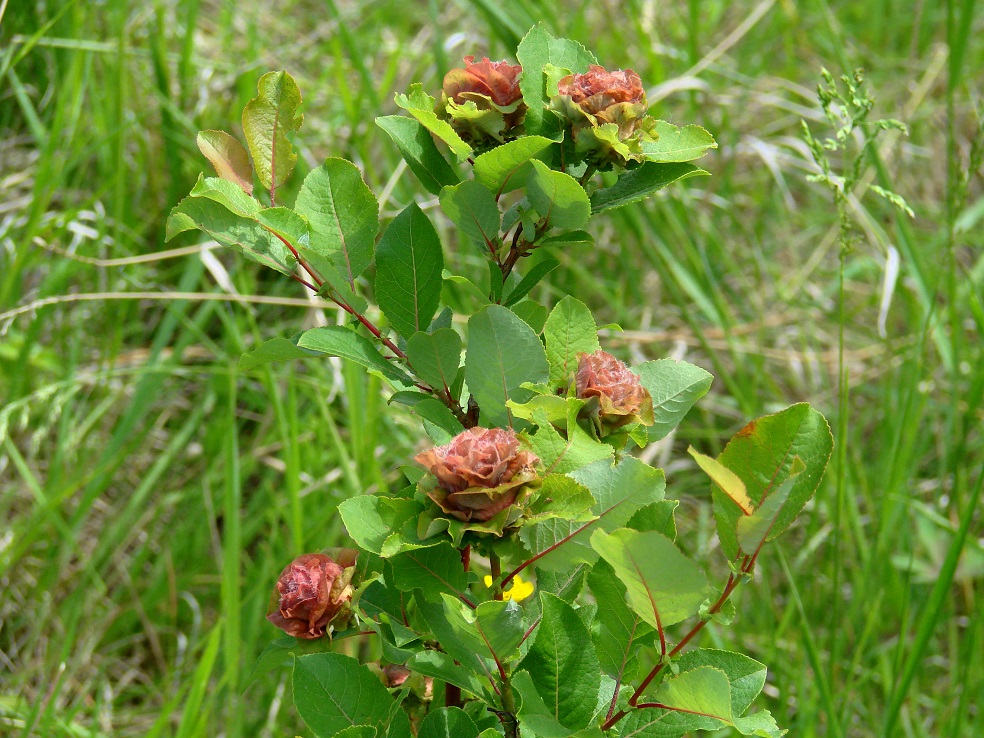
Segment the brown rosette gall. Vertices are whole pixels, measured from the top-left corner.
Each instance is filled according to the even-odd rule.
[[[300,555],[284,569],[277,582],[274,597],[279,599],[266,619],[291,636],[302,639],[316,639],[324,636],[330,626],[337,626],[345,623],[350,615],[349,605],[353,590],[351,583],[358,551],[351,549],[333,549],[330,555],[317,553]]]
[[[474,62],[475,56],[464,57],[466,67],[450,70],[443,79],[443,94],[436,111],[441,117],[445,118],[465,141],[479,149],[488,148],[516,136],[521,132],[518,128],[525,117],[526,109],[519,86],[522,67],[503,61],[492,62],[486,57],[479,62]]]
[[[432,489],[426,489],[427,495],[447,514],[463,522],[488,521],[520,500],[523,493],[532,487],[538,478],[534,466],[540,461],[532,452],[521,450],[519,440],[513,430],[477,428],[471,428],[453,438],[450,443],[418,454],[414,459],[434,475],[436,482]]]
[[[655,120],[647,115],[648,105],[640,77],[632,69],[609,71],[598,65],[592,65],[586,73],[565,76],[558,83],[558,96],[551,101],[551,107],[559,111],[571,126],[575,149],[588,163],[601,168],[611,164],[625,165],[633,161],[645,161],[644,142],[656,140]]]
[[[585,410],[599,418],[604,426],[613,429],[635,422],[648,426],[654,424],[653,403],[649,391],[641,385],[639,378],[621,361],[606,352],[600,350],[592,354],[580,353],[575,380],[577,397],[590,401]]]

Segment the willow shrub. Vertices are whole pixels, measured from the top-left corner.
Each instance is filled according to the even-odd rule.
[[[197,141],[219,177],[203,177],[169,215],[168,238],[193,228],[304,285],[351,316],[349,323],[273,338],[243,356],[242,367],[315,356],[334,356],[358,363],[393,387],[392,402],[409,406],[434,445],[403,470],[410,484],[396,494],[369,494],[344,501],[338,509],[354,547],[300,555],[282,573],[268,619],[289,634],[269,645],[253,672],[290,667],[295,708],[316,736],[358,738],[537,736],[674,736],[731,726],[743,735],[782,735],[768,711],[747,712],[766,681],[766,666],[739,653],[687,647],[708,622],[731,623],[733,590],[750,578],[762,547],[789,527],[818,486],[833,444],[823,415],[804,403],[753,421],[736,434],[717,459],[690,452],[711,479],[718,537],[732,573],[718,587],[675,545],[677,501],[666,499],[664,474],[630,453],[666,436],[708,389],[713,378],[697,366],[665,359],[630,367],[602,350],[593,313],[573,295],[564,296],[550,311],[528,295],[559,263],[550,254],[592,247],[589,219],[641,200],[683,178],[707,173],[690,163],[716,144],[697,124],[679,128],[650,116],[641,80],[633,71],[606,71],[585,47],[535,27],[519,44],[516,64],[466,58],[466,67],[449,71],[437,99],[416,84],[395,99],[407,115],[378,117],[375,122],[394,142],[423,191],[438,197],[443,213],[488,263],[488,280],[479,284],[446,270],[444,246],[429,216],[413,201],[381,231],[377,201],[354,163],[331,157],[305,177],[292,209],[276,200],[297,159],[289,137],[302,123],[300,91],[287,72],[266,73],[242,117],[246,146],[224,132],[204,131]],[[441,300],[448,281],[468,290],[478,308],[457,317]],[[357,650],[334,646],[345,637],[363,641]]]

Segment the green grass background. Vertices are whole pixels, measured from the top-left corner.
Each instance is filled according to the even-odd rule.
[[[416,421],[386,403],[377,380],[329,360],[238,372],[238,356],[255,342],[338,317],[307,308],[298,285],[192,239],[163,245],[165,215],[208,165],[194,145],[199,128],[233,129],[262,72],[286,67],[305,92],[306,121],[297,140],[302,155],[295,181],[328,154],[356,160],[390,217],[417,191],[394,148],[371,120],[396,111],[391,96],[419,79],[431,90],[463,54],[508,56],[527,27],[545,18],[557,33],[583,41],[609,67],[634,67],[653,91],[654,113],[675,123],[700,122],[721,144],[700,163],[713,173],[593,223],[598,248],[560,254],[563,266],[533,295],[548,305],[569,291],[625,330],[606,339],[626,359],[684,358],[715,373],[715,385],[655,457],[666,469],[688,551],[708,560],[716,553],[707,482],[684,452],[689,443],[711,454],[750,418],[805,399],[823,410],[837,431],[838,450],[817,495],[795,528],[763,556],[753,585],[740,591],[735,625],[706,629],[701,645],[737,648],[770,665],[769,683],[759,702],[796,736],[977,736],[984,693],[984,532],[977,506],[982,480],[983,189],[979,173],[984,23],[972,0],[593,2],[457,0],[286,0],[258,3],[207,0],[0,2],[0,736],[306,736],[293,713],[284,674],[271,674],[241,694],[248,668],[275,633],[263,618],[276,574],[293,555],[335,544],[343,534],[334,510],[341,499],[398,483],[397,470],[423,443]],[[859,187],[853,207],[858,239],[845,262],[845,316],[838,319],[837,217],[828,193],[805,179],[813,168],[799,135],[801,118],[827,134],[814,95],[821,65],[838,74],[864,66],[878,100],[875,115],[905,120],[910,137],[885,136],[865,164],[865,181],[896,189],[916,210],[910,221]],[[838,335],[842,328],[850,391],[846,417],[838,411]],[[452,258],[460,270],[479,268],[464,248]]]

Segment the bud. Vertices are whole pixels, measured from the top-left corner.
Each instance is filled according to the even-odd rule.
[[[570,122],[576,151],[596,167],[614,163],[624,165],[630,161],[644,161],[642,143],[656,140],[654,120],[647,115],[648,105],[639,75],[631,70],[617,70],[610,72],[597,65],[592,65],[586,74],[567,75],[558,82],[558,97],[551,101],[551,106],[560,112]]]
[[[325,635],[329,626],[344,623],[350,614],[349,605],[352,594],[351,581],[358,552],[352,549],[333,549],[330,556],[323,554],[306,554],[298,557],[283,570],[276,585],[276,596],[279,595],[279,605],[266,616],[269,621],[289,635],[303,639],[315,639]]]
[[[651,395],[624,363],[608,353],[600,350],[592,354],[580,354],[575,380],[577,396],[585,400],[597,399],[597,412],[604,424],[613,429],[635,421],[650,426],[654,421]]]
[[[394,688],[403,685],[411,675],[411,671],[402,665],[396,664],[387,664],[381,669],[385,686],[388,688]]]
[[[417,455],[414,459],[436,477],[437,486],[426,493],[443,511],[462,521],[487,521],[514,503],[525,484],[529,485],[538,478],[534,466],[540,460],[529,451],[521,450],[518,438],[512,430],[471,428],[458,435],[447,445],[434,448]]]
[[[445,76],[443,82],[443,94],[436,111],[441,117],[445,118],[465,141],[479,148],[488,148],[504,141],[507,134],[514,138],[518,131],[514,130],[524,119],[526,110],[518,82],[522,69],[521,65],[512,65],[505,61],[492,62],[486,57],[476,64],[472,55],[464,58],[466,67],[451,70]]]

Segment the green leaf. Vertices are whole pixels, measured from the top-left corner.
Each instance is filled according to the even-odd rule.
[[[789,477],[749,516],[740,518],[737,522],[736,532],[740,549],[747,553],[755,553],[766,540],[772,540],[780,534],[774,531],[776,520],[784,509],[797,476],[805,469],[797,456],[790,470]]]
[[[642,148],[647,160],[655,162],[687,162],[702,157],[710,148],[717,148],[717,144],[711,134],[703,128],[697,125],[688,125],[680,128],[662,120],[657,120],[655,126],[655,131],[658,135],[658,139],[654,141],[646,141],[642,142]]]
[[[479,605],[475,612],[477,625],[490,650],[502,661],[508,659],[518,647],[523,639],[526,629],[523,616],[523,610],[517,602],[511,600],[507,602],[493,600]]]
[[[748,424],[732,438],[718,458],[719,462],[737,474],[744,484],[753,503],[760,506],[769,494],[779,489],[789,476],[797,456],[806,468],[796,477],[786,502],[782,507],[770,532],[772,538],[783,532],[799,513],[818,487],[833,448],[833,439],[825,417],[806,403],[799,403],[778,413],[762,417]],[[740,508],[718,489],[712,488],[715,515],[722,549],[729,558],[737,557],[739,549],[735,527],[742,514]]]
[[[409,168],[429,193],[438,195],[443,187],[456,185],[459,180],[458,175],[437,148],[429,131],[416,120],[402,116],[381,116],[375,119],[376,124],[391,137],[398,147]]]
[[[447,144],[460,162],[466,161],[473,153],[472,147],[465,143],[449,123],[439,118],[434,111],[435,99],[426,93],[420,83],[413,83],[408,94],[396,93],[395,98],[396,104],[407,111],[432,133]]]
[[[443,445],[447,443],[455,436],[461,433],[464,429],[460,422],[448,408],[440,401],[432,397],[425,397],[422,401],[415,403],[411,408],[411,413],[420,418],[424,423],[429,436],[437,445]]]
[[[594,440],[576,423],[567,423],[567,439],[552,425],[544,411],[538,409],[533,412],[532,417],[537,429],[535,434],[525,436],[532,450],[540,459],[548,473],[567,474],[593,463],[609,459],[613,456],[614,450],[611,446]]]
[[[359,726],[352,726],[341,731],[335,734],[333,738],[377,738],[378,734],[377,730],[374,726],[361,725]]]
[[[540,136],[525,136],[497,147],[476,157],[473,168],[475,180],[497,195],[522,187],[526,182],[527,174],[532,167],[529,161],[555,143],[551,139]]]
[[[422,506],[413,500],[372,495],[360,495],[346,500],[339,504],[338,509],[348,534],[360,548],[382,556],[391,556],[402,548],[401,528],[409,522],[414,528],[416,519],[422,511]]]
[[[277,337],[264,342],[252,350],[244,353],[240,358],[239,370],[247,370],[270,363],[280,362],[303,358],[308,358],[319,355],[314,352],[300,348],[291,340],[281,337]]]
[[[525,120],[526,132],[533,134],[541,133],[545,127],[545,107],[551,96],[546,88],[544,69],[548,64],[568,70],[573,73],[585,73],[590,65],[598,63],[595,56],[579,43],[561,38],[555,38],[545,29],[544,24],[540,23],[532,28],[521,41],[517,49],[517,58],[523,69],[520,85],[524,100],[529,108]]]
[[[350,657],[334,653],[303,655],[295,659],[292,682],[294,701],[298,713],[310,729],[320,738],[330,738],[340,731],[353,726],[368,725],[382,729],[388,721],[394,701],[377,677],[365,666]]]
[[[585,225],[591,214],[591,204],[583,187],[572,177],[568,174],[550,169],[540,161],[533,160],[531,169],[526,180],[526,189],[529,200],[548,228],[577,229]]]
[[[647,623],[658,630],[679,622],[696,613],[706,596],[708,588],[706,577],[697,565],[679,551],[670,539],[657,532],[640,532],[622,528],[610,534],[602,530],[596,531],[591,537],[591,545],[614,569],[620,580],[626,585],[630,606]]]
[[[583,588],[589,567],[582,564],[561,572],[554,572],[536,568],[536,587],[542,592],[548,592],[555,595],[569,604],[573,603]]]
[[[595,241],[593,236],[589,233],[583,230],[574,230],[547,237],[537,242],[537,247],[558,247],[562,246],[567,247],[590,246],[594,245]]]
[[[443,707],[431,711],[424,718],[419,728],[418,738],[479,738],[479,731],[473,720],[460,708],[452,707]]]
[[[535,632],[534,640],[526,656],[516,669],[526,669],[532,678],[536,691],[556,721],[575,731],[587,726],[593,715],[600,684],[599,664],[587,629],[571,605],[549,593],[542,593],[542,619]]]
[[[189,195],[193,197],[203,197],[219,203],[237,215],[248,218],[255,219],[261,208],[260,203],[236,184],[225,179],[200,175]]]
[[[626,592],[625,586],[619,581],[612,566],[603,560],[593,566],[588,576],[588,583],[598,605],[597,628],[593,638],[601,670],[619,683],[625,683],[634,678],[638,667],[639,640],[644,639],[653,633],[653,629],[628,607],[625,600]]]
[[[508,307],[513,312],[537,334],[541,333],[544,327],[548,314],[546,307],[532,300],[525,300]]]
[[[590,310],[583,303],[568,295],[561,300],[550,313],[544,328],[544,335],[546,342],[546,353],[550,368],[550,381],[567,384],[572,381],[578,365],[578,353],[593,353],[600,350],[595,320]]]
[[[462,345],[461,338],[453,328],[442,328],[433,333],[417,332],[408,339],[406,352],[411,365],[417,376],[433,388],[446,390],[453,386],[460,367]]]
[[[448,654],[436,651],[425,651],[415,654],[410,658],[406,665],[412,671],[453,684],[471,693],[477,697],[483,696],[484,691],[482,681],[470,670],[457,663],[453,657]]]
[[[507,307],[510,307],[521,300],[549,273],[559,266],[559,261],[551,258],[544,258],[530,269],[502,303]]]
[[[202,230],[220,244],[234,248],[248,258],[286,275],[290,275],[293,271],[296,260],[285,245],[265,229],[255,220],[237,215],[215,200],[202,197],[187,197],[171,210],[167,223],[165,240],[168,241],[181,232],[194,229]]]
[[[253,168],[245,147],[234,137],[223,131],[208,130],[199,132],[196,139],[198,147],[202,153],[211,163],[220,177],[239,186],[248,195],[252,195],[253,187]]]
[[[622,175],[615,184],[610,187],[597,190],[591,196],[592,214],[606,210],[621,207],[646,198],[663,188],[676,181],[694,176],[707,175],[707,172],[690,164],[682,163],[666,163],[646,162],[640,167]]]
[[[311,232],[310,249],[328,259],[338,267],[350,285],[369,265],[372,260],[376,236],[379,230],[377,201],[364,181],[358,168],[348,160],[328,157],[322,165],[314,169],[306,176],[296,199],[295,211],[309,220]]]
[[[499,234],[501,215],[494,196],[487,188],[473,180],[467,180],[456,185],[443,188],[440,194],[440,205],[446,216],[487,256],[494,255],[500,245]]]
[[[545,382],[548,376],[548,368],[543,346],[534,331],[508,308],[491,304],[476,313],[469,320],[469,340],[465,363],[465,376],[469,389],[480,408],[483,425],[488,427],[511,425],[512,419],[506,404],[509,399],[522,403],[531,396],[532,392],[520,386],[526,382]]]
[[[616,465],[605,459],[571,472],[570,476],[589,490],[596,501],[591,510],[597,519],[587,524],[556,519],[521,528],[520,537],[534,555],[540,554],[552,547],[556,548],[537,560],[537,567],[554,570],[563,569],[579,563],[593,564],[599,556],[590,545],[591,534],[597,530],[610,531],[622,527],[639,509],[663,499],[665,491],[665,480],[662,470],[656,469],[633,457],[625,457]]]
[[[766,683],[767,669],[765,665],[742,654],[716,649],[695,649],[685,653],[676,664],[680,672],[689,671],[703,666],[714,667],[726,673],[730,684],[731,700],[731,710],[734,715],[741,715],[749,708]]]
[[[700,467],[725,494],[740,508],[744,515],[750,515],[754,507],[748,495],[744,484],[736,474],[715,459],[698,452],[692,446],[687,450]]]
[[[443,595],[435,602],[430,602],[419,594],[414,596],[418,607],[418,617],[426,626],[448,655],[465,667],[484,679],[498,678],[494,662],[485,654],[489,654],[488,647],[476,628],[472,614],[463,603],[448,595]]]
[[[421,589],[427,599],[437,600],[442,592],[459,597],[468,585],[468,577],[462,566],[460,553],[448,543],[442,543],[436,546],[405,552],[393,557],[389,560],[393,568],[394,583],[397,588],[404,591]]]
[[[297,345],[301,348],[309,349],[320,353],[349,359],[367,368],[378,372],[392,382],[412,386],[414,381],[397,365],[386,360],[379,352],[374,344],[368,339],[343,326],[324,326],[305,331],[298,340]]]
[[[645,363],[631,370],[639,376],[641,384],[649,391],[652,398],[655,422],[649,429],[649,441],[655,441],[664,437],[678,425],[696,401],[708,392],[713,380],[713,376],[701,368],[685,362],[679,362],[669,359],[662,359]]]
[[[331,648],[331,639],[299,639],[289,636],[285,636],[270,642],[264,649],[254,664],[242,688],[243,693],[262,675],[291,663],[293,658],[300,655],[324,652]]]
[[[671,540],[675,540],[676,536],[675,511],[679,504],[678,500],[662,500],[638,510],[627,523],[625,527],[640,531],[656,531],[661,533]]]
[[[547,514],[566,518],[587,520],[592,517],[589,512],[595,501],[588,489],[565,474],[559,473],[550,473],[543,477],[534,501],[530,503],[528,517],[536,517]]]
[[[293,169],[298,157],[286,135],[299,129],[304,115],[298,112],[301,102],[300,91],[291,76],[284,71],[265,73],[258,82],[258,95],[247,104],[243,112],[242,121],[245,136],[259,180],[273,194],[278,187],[286,181]]]
[[[262,226],[291,245],[296,251],[300,252],[308,247],[310,239],[310,228],[305,219],[287,207],[272,207],[261,209],[257,214],[257,218]]]
[[[375,293],[377,304],[397,331],[406,338],[427,329],[439,305],[442,285],[443,253],[439,237],[429,219],[416,203],[412,203],[391,222],[376,247],[376,262]]]
[[[758,735],[778,738],[785,732],[778,729],[772,717],[766,710],[744,718],[734,717],[731,706],[730,684],[727,674],[718,668],[702,666],[666,679],[660,686],[655,695],[655,700],[679,711],[706,716],[704,720],[714,724],[700,727],[704,730],[712,730],[720,726],[717,722],[734,726],[742,735]]]

